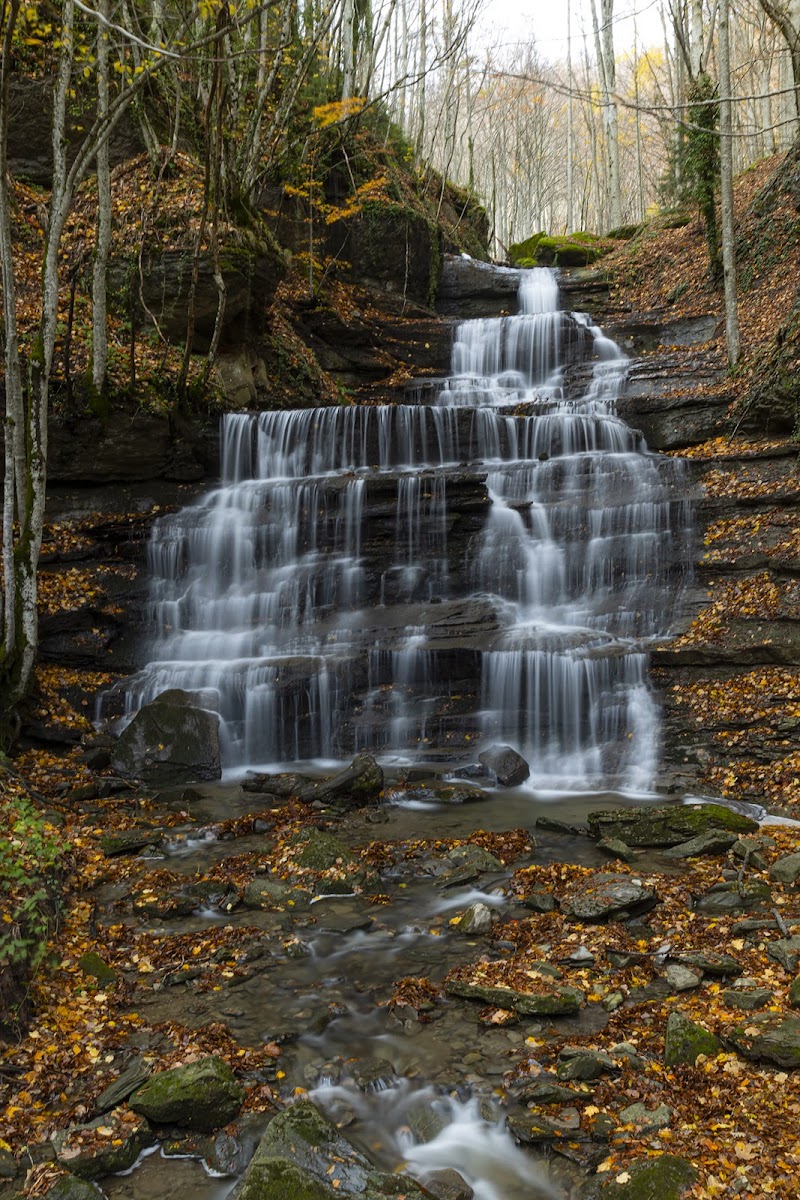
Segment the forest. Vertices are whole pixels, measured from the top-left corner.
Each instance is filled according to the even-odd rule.
[[[334,1200],[665,1200],[798,1195],[800,1066],[800,0],[564,0],[553,15],[470,0],[0,0],[0,283],[2,287],[3,505],[0,558],[0,1200]]]

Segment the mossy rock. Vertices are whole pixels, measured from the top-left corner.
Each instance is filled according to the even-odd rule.
[[[296,861],[298,866],[317,870],[326,870],[336,866],[345,866],[356,861],[349,849],[333,835],[317,829],[311,829],[302,832],[295,840],[296,852]]]
[[[672,1012],[667,1020],[664,1057],[665,1065],[669,1067],[684,1064],[693,1066],[701,1055],[716,1056],[722,1048],[718,1038],[703,1027],[688,1018],[679,1012]]]
[[[136,1161],[143,1150],[154,1143],[155,1138],[143,1113],[132,1119],[129,1114],[118,1117],[113,1112],[97,1118],[91,1122],[56,1132],[51,1139],[58,1163],[83,1180],[93,1180],[129,1169]],[[111,1127],[115,1136],[97,1135],[98,1129]]]
[[[296,909],[304,909],[309,906],[312,896],[308,890],[277,880],[257,876],[247,884],[242,895],[242,901],[245,907],[253,909],[264,910],[291,908]]]
[[[800,1018],[777,1013],[765,1013],[750,1017],[745,1024],[738,1027],[726,1035],[737,1051],[750,1060],[769,1063],[785,1069],[800,1069]]]
[[[95,951],[88,951],[78,961],[78,966],[84,974],[93,978],[103,987],[112,986],[116,981],[117,977],[115,972]]]
[[[275,1158],[259,1164],[253,1163],[239,1186],[234,1192],[235,1200],[331,1200],[339,1194],[311,1172],[284,1158]]]
[[[130,1108],[156,1124],[170,1124],[200,1132],[211,1132],[230,1122],[240,1111],[244,1098],[244,1089],[237,1083],[230,1067],[218,1057],[212,1056],[200,1061],[155,1074],[130,1097]]]
[[[710,830],[724,830],[746,835],[758,830],[758,823],[720,804],[690,805],[676,804],[657,808],[621,808],[590,813],[588,819],[590,831],[596,838],[617,837],[629,846],[648,847],[672,847],[688,841]]]
[[[509,247],[508,254],[510,262],[516,266],[536,266],[538,261],[538,247],[540,240],[547,235],[543,232],[539,232],[519,243],[513,244]]]
[[[576,988],[555,984],[551,986],[543,985],[535,992],[522,992],[508,987],[484,985],[458,980],[450,980],[445,983],[445,990],[448,995],[477,1000],[515,1011],[523,1015],[540,1016],[566,1015],[577,1012],[585,1001],[585,994]]]
[[[72,1174],[59,1178],[49,1189],[46,1194],[46,1200],[99,1200],[100,1193],[93,1184]]]
[[[616,1178],[598,1187],[595,1183],[590,1184],[586,1196],[601,1200],[679,1200],[688,1195],[691,1188],[698,1178],[698,1173],[687,1160],[674,1155],[664,1154],[658,1157],[635,1160],[628,1165],[625,1173],[628,1179],[618,1183]]]

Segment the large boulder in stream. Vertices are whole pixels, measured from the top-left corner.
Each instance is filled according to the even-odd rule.
[[[129,1101],[130,1108],[155,1124],[166,1124],[201,1132],[211,1132],[227,1124],[239,1113],[244,1099],[244,1090],[237,1082],[228,1064],[214,1055],[196,1062],[155,1073],[133,1093]]]
[[[494,776],[497,783],[503,786],[512,787],[520,785],[530,776],[530,768],[526,760],[516,751],[512,747],[505,745],[493,745],[478,755],[478,762],[490,771]]]
[[[218,780],[221,775],[221,763],[219,733],[220,719],[218,714],[195,705],[190,694],[178,689],[162,692],[154,701],[142,707],[120,736],[113,752],[112,765],[115,771],[124,778],[139,779],[151,787],[168,787],[188,782]]]
[[[384,1172],[377,1168],[345,1138],[333,1123],[311,1101],[299,1101],[272,1120],[246,1172],[231,1195],[230,1200],[332,1200],[343,1195],[356,1195],[362,1200],[383,1200],[387,1197],[405,1196],[410,1200],[422,1200],[423,1191],[408,1177]]]
[[[332,802],[356,807],[378,801],[384,786],[384,777],[382,769],[373,756],[365,753],[357,754],[349,766],[333,776],[300,788],[299,795],[305,801],[325,803]]]
[[[676,804],[658,808],[621,808],[589,813],[588,822],[591,833],[598,838],[617,838],[628,846],[643,847],[674,847],[690,841],[711,830],[722,830],[742,834],[754,833],[759,827],[755,821],[723,805],[717,804],[687,805]]]

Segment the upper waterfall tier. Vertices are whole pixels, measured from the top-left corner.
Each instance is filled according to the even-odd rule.
[[[646,640],[667,632],[687,567],[691,515],[679,462],[649,454],[641,436],[615,416],[615,401],[625,387],[627,361],[585,316],[559,311],[557,274],[536,269],[521,275],[519,315],[463,322],[454,331],[451,374],[404,405],[349,406],[226,416],[221,429],[223,482],[196,504],[157,522],[150,546],[153,634],[148,665],[128,684],[128,713],[169,686],[188,688],[221,713],[226,758],[230,766],[349,755],[355,749],[462,756],[483,738],[510,741],[530,758],[535,781],[595,786],[616,780],[645,784],[654,770],[656,714],[647,681]],[[593,364],[584,396],[566,400],[565,375],[573,364]]]

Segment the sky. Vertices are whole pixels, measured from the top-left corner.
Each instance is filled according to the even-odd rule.
[[[528,43],[532,36],[541,55],[552,60],[566,59],[567,39],[567,0],[487,0],[483,24],[484,37],[511,46],[519,42]],[[631,14],[636,10],[639,43],[649,46],[662,43],[662,35],[658,0],[615,0],[615,48],[620,51],[633,47],[634,23]],[[571,0],[573,48],[575,53],[582,42],[582,30],[586,29],[591,45],[592,35],[590,0]],[[599,12],[600,3],[596,0]]]

